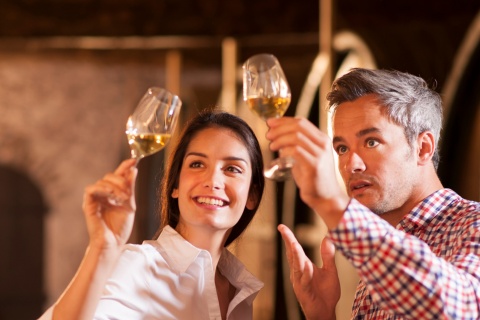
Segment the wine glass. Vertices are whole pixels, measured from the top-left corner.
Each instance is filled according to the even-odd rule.
[[[156,87],[150,87],[139,102],[134,111],[129,117],[126,124],[126,133],[131,153],[131,158],[136,159],[136,165],[144,157],[155,153],[163,149],[169,141],[174,131],[180,111],[182,103],[179,97],[162,88]],[[112,195],[106,197],[109,204],[115,206],[119,206],[123,203],[118,200]]]
[[[128,119],[126,126],[126,133],[131,153],[131,157],[137,159],[137,163],[141,158],[155,153],[163,149],[170,139],[174,131],[180,111],[182,103],[179,97],[162,88],[156,87],[150,87],[140,101],[132,114]]]
[[[264,53],[251,56],[243,65],[243,97],[250,109],[252,111],[263,119],[282,117],[286,111],[291,101],[291,92],[286,78],[278,60],[274,55]],[[288,157],[274,159],[264,172],[264,176],[273,180],[282,181],[290,178],[293,164],[293,159]]]

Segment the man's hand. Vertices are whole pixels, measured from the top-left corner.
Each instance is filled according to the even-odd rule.
[[[290,267],[290,279],[292,283],[295,294],[307,319],[312,320],[335,320],[335,307],[340,298],[340,285],[334,257],[335,251],[334,245],[326,238],[322,241],[321,254],[323,265],[321,268],[317,267],[306,255],[293,233],[289,228],[282,224],[277,227],[285,243],[287,259]]]
[[[289,157],[294,159],[294,164],[292,168],[292,174],[299,191],[300,198],[321,217],[329,229],[335,228],[341,219],[350,199],[340,185],[336,172],[332,141],[329,136],[320,130],[312,123],[304,118],[281,117],[269,119],[267,123],[269,127],[266,138],[270,140],[270,150],[279,152],[279,157]]]

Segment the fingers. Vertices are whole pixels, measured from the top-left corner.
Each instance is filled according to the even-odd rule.
[[[131,170],[131,169],[136,167],[137,160],[135,159],[126,159],[128,160],[124,160],[117,168],[114,172],[114,174],[119,175],[128,175],[128,174]]]
[[[269,129],[265,137],[272,142],[270,146],[272,150],[277,150],[285,147],[290,144],[295,145],[299,143],[305,143],[309,142],[313,145],[319,144],[326,135],[315,125],[307,119],[303,118],[281,117],[282,118],[268,119]]]
[[[131,193],[128,187],[128,182],[124,179],[119,178],[119,177],[112,174],[108,174],[94,184],[89,186],[85,188],[85,196],[89,198],[88,200],[98,200],[104,202],[108,202],[108,200],[112,200],[116,203],[121,203],[128,200],[130,197]]]
[[[323,263],[323,268],[327,269],[330,268],[336,268],[335,259],[335,247],[334,245],[328,237],[324,237],[324,238],[321,244],[321,255]]]
[[[277,229],[280,232],[285,244],[287,253],[287,256],[292,254],[293,248],[298,241],[296,239],[292,231],[286,226],[282,224],[280,224]]]
[[[130,171],[130,175],[127,177],[131,187],[130,188],[130,206],[134,211],[136,210],[135,191],[136,179],[138,172],[138,170],[135,165]]]
[[[87,209],[92,206],[96,207],[98,201],[104,204],[120,204],[129,201],[132,208],[134,207],[134,201],[132,200],[137,172],[136,163],[135,159],[129,159],[122,162],[113,173],[107,173],[104,177],[93,184],[85,188],[84,203],[84,208]]]
[[[279,232],[280,232],[285,244],[286,250],[287,260],[289,264],[291,272],[292,280],[298,282],[301,280],[302,276],[305,272],[310,273],[311,262],[305,254],[301,246],[298,242],[293,233],[286,225],[280,224],[278,227]]]
[[[306,166],[318,162],[315,160],[327,151],[331,151],[331,140],[328,136],[321,131],[311,122],[304,118],[300,118],[282,117],[283,118],[269,120],[270,128],[265,137],[271,141],[269,146],[272,151],[280,151],[280,157],[291,157],[295,159],[295,162],[305,162]],[[326,155],[331,156],[331,152]]]

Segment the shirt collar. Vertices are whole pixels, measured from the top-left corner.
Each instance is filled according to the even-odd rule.
[[[185,272],[188,268],[195,260],[202,251],[201,249],[197,248],[187,241],[175,230],[171,226],[167,225],[163,229],[156,241],[157,245],[161,251],[166,261],[172,268],[181,273]]]
[[[451,189],[441,189],[436,191],[424,199],[418,204],[400,221],[399,226],[407,232],[412,231],[418,228],[422,228],[426,226],[438,215],[447,208],[453,206],[451,205],[460,200],[460,196]]]
[[[261,289],[264,284],[248,271],[242,262],[226,248],[224,248],[218,264],[218,267],[220,271],[229,281],[233,286],[237,287],[245,287],[251,289],[246,292],[255,292]]]
[[[162,253],[167,263],[174,269],[181,273],[185,272],[188,268],[197,258],[202,252],[210,257],[210,252],[196,247],[186,240],[174,229],[167,224],[163,229],[156,241],[156,246]],[[260,281],[247,270],[242,262],[226,248],[223,248],[222,254],[219,261],[218,266],[220,271],[234,286],[238,287],[240,283],[256,291],[263,287],[263,283]]]

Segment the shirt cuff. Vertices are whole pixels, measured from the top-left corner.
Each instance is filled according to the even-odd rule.
[[[336,228],[330,230],[329,235],[338,250],[348,259],[352,262],[355,267],[359,267],[366,263],[371,256],[375,254],[376,250],[382,243],[391,226],[384,220],[372,212],[356,200],[352,198],[340,222]]]

